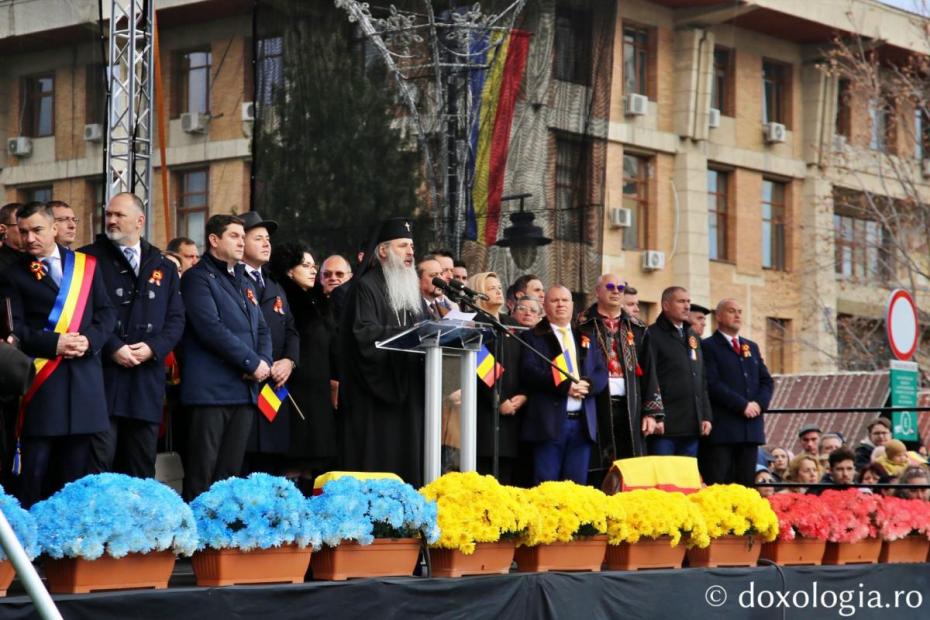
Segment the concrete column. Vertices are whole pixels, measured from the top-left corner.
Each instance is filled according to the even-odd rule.
[[[674,66],[675,83],[674,104],[674,131],[680,136],[700,140],[708,138],[707,114],[709,107],[709,102],[713,63],[714,35],[706,30],[696,29],[683,29],[675,32]]]
[[[835,332],[837,297],[837,286],[835,274],[835,248],[834,244],[832,184],[823,179],[818,168],[809,166],[809,175],[804,179],[799,214],[800,218],[801,256],[797,271],[799,281],[801,302],[800,324],[795,332],[798,339],[799,372],[828,372],[836,370],[837,343]]]
[[[707,194],[706,190],[707,158],[698,144],[682,140],[682,150],[676,155],[671,196],[672,236],[670,263],[674,282],[688,289],[695,303],[710,303]]]
[[[801,67],[802,95],[802,152],[804,161],[810,164],[822,165],[831,153],[836,111],[837,80],[835,76],[827,75],[817,64],[808,64]]]

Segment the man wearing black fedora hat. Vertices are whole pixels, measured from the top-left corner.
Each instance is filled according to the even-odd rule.
[[[269,383],[275,388],[286,385],[300,355],[300,337],[285,292],[265,267],[270,259],[272,250],[271,237],[278,228],[276,221],[263,219],[257,211],[251,211],[240,216],[244,223],[245,241],[243,256],[246,277],[252,280],[259,306],[270,331],[272,346],[272,362]],[[270,420],[256,409],[247,446],[246,466],[249,471],[263,471],[274,474],[281,473],[284,457],[289,449],[290,403],[286,398],[274,417]]]
[[[393,472],[415,486],[419,486],[422,474],[421,460],[423,403],[422,366],[417,356],[378,349],[375,343],[389,338],[412,326],[422,318],[423,306],[414,262],[413,223],[408,218],[394,218],[383,222],[366,250],[364,264],[347,295],[340,333],[340,421],[343,426],[343,452],[345,469],[362,471]]]

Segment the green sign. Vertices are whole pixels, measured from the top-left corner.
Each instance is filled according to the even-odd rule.
[[[918,396],[919,376],[917,363],[897,360],[890,360],[890,377],[891,407],[918,406]],[[897,439],[917,441],[918,437],[917,430],[918,426],[917,413],[913,411],[892,412],[893,437]]]

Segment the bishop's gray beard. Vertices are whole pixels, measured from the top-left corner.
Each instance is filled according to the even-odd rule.
[[[394,312],[400,315],[408,311],[416,315],[421,311],[421,299],[419,287],[419,281],[414,266],[405,267],[403,259],[397,256],[389,248],[387,254],[387,261],[382,264],[382,269],[386,284],[389,304]]]

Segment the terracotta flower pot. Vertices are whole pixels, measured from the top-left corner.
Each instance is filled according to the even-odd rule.
[[[514,541],[506,541],[477,543],[474,554],[466,555],[457,550],[443,549],[430,549],[432,576],[437,577],[459,577],[465,575],[492,574],[509,574],[515,551]]]
[[[416,566],[420,549],[420,540],[415,538],[402,539],[375,539],[371,545],[361,545],[356,542],[344,542],[335,547],[325,547],[313,555],[312,564],[314,580],[335,580],[340,581],[353,578],[397,576],[411,576]]]
[[[7,591],[13,580],[15,575],[15,570],[12,564],[9,560],[0,561],[0,597],[6,596]]]
[[[703,549],[699,548],[692,548],[687,551],[689,566],[694,567],[751,567],[757,564],[762,545],[759,540],[748,536],[726,536],[712,539],[709,547]]]
[[[517,548],[515,557],[520,572],[576,571],[586,571],[599,572],[604,561],[607,544],[607,538],[605,534],[563,543],[555,543],[528,547],[524,546]]]
[[[858,542],[852,543],[847,542],[843,543],[828,542],[823,559],[823,565],[868,564],[873,564],[877,562],[881,551],[882,543],[881,539],[875,538],[869,538]]]
[[[195,553],[192,557],[193,569],[199,586],[222,586],[238,584],[277,583],[303,583],[311,557],[312,547],[300,548],[293,544],[274,548],[245,551],[238,549],[206,549]]]
[[[821,565],[827,541],[800,537],[793,540],[780,540],[764,543],[761,548],[761,557],[783,566],[802,565]]]
[[[922,536],[907,536],[901,539],[893,541],[883,541],[879,557],[879,562],[884,563],[922,563],[926,561],[928,553],[930,550],[930,540]]]
[[[49,591],[53,593],[85,593],[98,590],[109,590],[143,588],[165,589],[174,567],[176,558],[173,552],[163,551],[147,554],[133,553],[118,559],[105,555],[95,560],[87,560],[80,558],[45,559],[44,566]]]
[[[608,545],[607,550],[606,562],[608,570],[641,570],[681,568],[686,549],[683,544],[673,546],[670,544],[671,538],[666,535],[655,539],[649,538],[643,538],[635,543],[624,543],[617,545]]]

